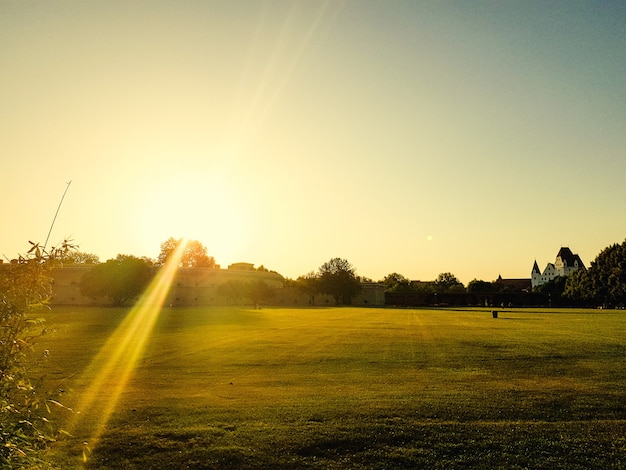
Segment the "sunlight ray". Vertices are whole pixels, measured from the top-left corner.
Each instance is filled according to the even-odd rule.
[[[90,450],[94,447],[105,430],[108,422],[140,358],[177,271],[180,259],[187,242],[183,239],[177,248],[157,274],[137,303],[103,346],[85,372],[84,377],[90,382],[67,428],[67,432],[73,435],[78,433],[89,437],[86,442]]]
[[[288,84],[300,63],[305,52],[309,49],[323,22],[329,15],[330,2],[326,1],[319,8],[316,15],[312,18],[308,27],[297,41],[292,32],[296,27],[296,3],[292,6],[280,29],[279,33],[260,77],[255,77],[254,81],[257,85],[254,93],[242,117],[238,116],[239,125],[237,127],[234,141],[240,144],[256,133],[265,120],[281,94]],[[239,81],[240,90],[245,81],[244,76],[253,74],[252,59],[257,54],[256,48],[260,35],[260,31],[263,19],[261,19],[250,48],[249,55],[244,72]],[[338,9],[330,16],[330,24],[334,23],[338,14]],[[291,48],[295,48],[294,52],[283,58]]]

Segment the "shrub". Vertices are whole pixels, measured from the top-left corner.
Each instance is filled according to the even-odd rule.
[[[45,334],[44,319],[35,317],[36,311],[47,306],[51,293],[52,281],[46,274],[55,263],[75,247],[65,240],[60,248],[52,248],[49,252],[30,241],[32,247],[27,254],[0,269],[0,468],[43,468],[47,465],[36,456],[53,437],[52,427],[46,416],[50,403],[59,403],[53,400],[45,401],[36,392],[37,386],[31,380],[32,352],[34,343],[39,335]]]

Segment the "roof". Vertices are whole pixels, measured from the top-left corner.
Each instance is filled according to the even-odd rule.
[[[238,263],[234,263],[228,266],[229,271],[230,270],[234,270],[243,271],[241,270],[248,271],[254,271],[254,263],[238,262]]]
[[[584,268],[584,265],[579,255],[575,254],[571,251],[569,247],[561,247],[557,255],[557,258],[561,258],[565,265],[572,267],[575,266],[575,262],[578,262],[579,267]]]
[[[504,279],[500,275],[496,281],[495,280],[496,284],[520,290],[530,290],[532,287],[531,278],[520,278]]]
[[[567,265],[573,264],[574,259],[574,255],[571,250],[567,247],[561,247],[557,255],[557,258],[561,258]]]
[[[578,267],[581,269],[585,270],[586,268],[580,257],[576,253],[575,257],[575,261],[578,261]]]
[[[532,269],[532,273],[536,273],[535,272],[540,274],[541,272],[539,268],[536,259],[535,261]]]

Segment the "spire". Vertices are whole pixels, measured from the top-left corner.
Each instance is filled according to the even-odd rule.
[[[536,260],[535,261],[532,269],[532,273],[536,273],[541,274],[541,271],[540,271],[538,266]]]

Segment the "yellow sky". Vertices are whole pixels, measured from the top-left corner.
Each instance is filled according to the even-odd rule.
[[[442,271],[451,271],[465,283],[474,278],[528,277],[535,258],[541,267],[553,260],[560,246],[568,246],[588,264],[605,246],[625,239],[626,101],[626,9],[621,5],[574,2],[491,2],[339,1],[25,2],[0,2],[0,83],[1,215],[0,252],[10,258],[26,250],[28,239],[44,240],[67,181],[72,182],[50,239],[53,244],[67,236],[104,261],[120,253],[157,257],[160,243],[172,236],[199,239],[222,266],[245,260],[294,278],[315,269],[332,257],[348,258],[359,274],[377,280],[394,271],[413,279],[432,280]]]

